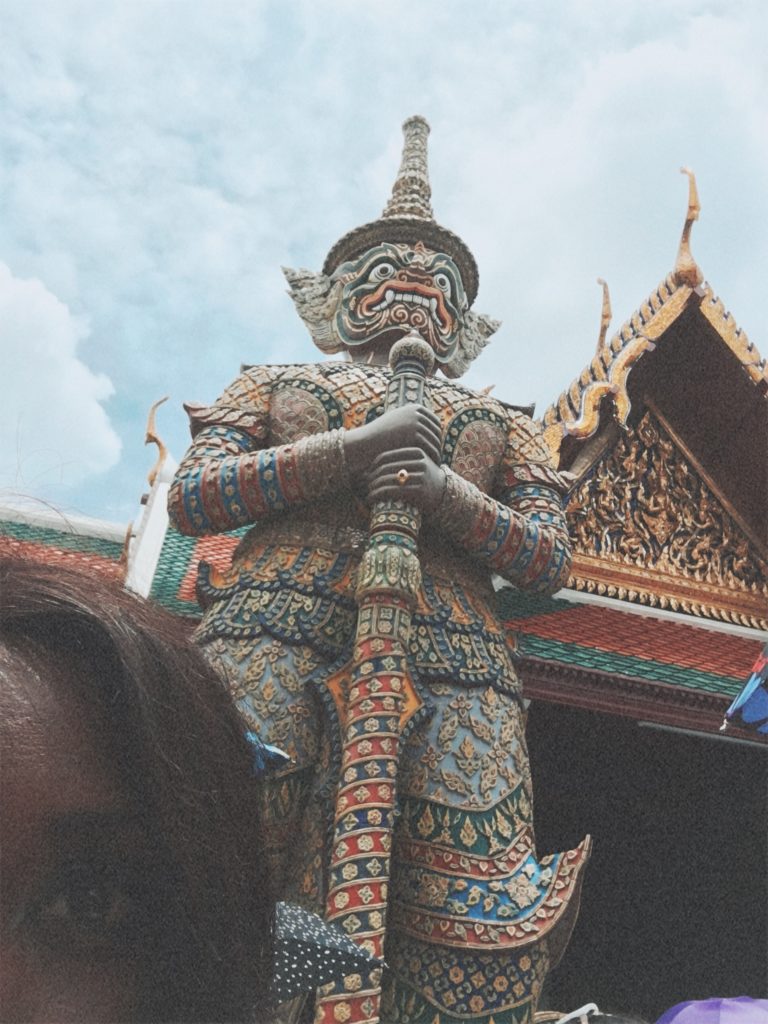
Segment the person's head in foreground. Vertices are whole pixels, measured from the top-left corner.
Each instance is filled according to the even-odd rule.
[[[6,1022],[254,1021],[263,1007],[268,987],[273,903],[269,892],[250,771],[251,753],[229,695],[174,619],[120,589],[59,568],[0,560],[0,706],[2,847],[0,851],[0,1020]]]

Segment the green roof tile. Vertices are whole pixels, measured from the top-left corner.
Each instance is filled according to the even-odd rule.
[[[529,617],[558,612],[575,607],[577,603],[554,597],[522,592],[513,587],[506,586],[496,593],[496,602],[497,612],[502,619],[513,619]]]
[[[743,686],[743,680],[640,658],[600,650],[569,643],[518,633],[519,652],[522,657],[532,657],[635,678],[730,696],[735,696]]]
[[[71,551],[92,553],[115,562],[119,561],[123,548],[123,542],[21,522],[2,520],[0,524],[0,535],[11,537],[17,540]]]

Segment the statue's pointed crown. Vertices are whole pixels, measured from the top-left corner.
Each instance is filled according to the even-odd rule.
[[[446,253],[458,266],[470,305],[476,296],[478,285],[478,271],[474,257],[464,242],[452,232],[436,223],[432,210],[427,158],[427,141],[430,129],[426,120],[417,114],[403,123],[404,141],[402,159],[389,201],[379,219],[354,229],[345,235],[333,246],[325,260],[323,271],[329,275],[342,263],[383,242],[414,244],[420,241],[433,250]]]

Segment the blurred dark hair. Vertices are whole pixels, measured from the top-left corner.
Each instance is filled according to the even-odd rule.
[[[226,688],[190,640],[185,625],[166,612],[112,584],[70,570],[34,562],[0,559],[0,640],[19,657],[47,656],[58,661],[70,658],[93,669],[78,675],[78,696],[87,702],[107,731],[105,739],[120,780],[141,810],[144,824],[168,865],[168,889],[161,902],[169,920],[144,993],[142,1020],[195,1022],[253,1021],[266,1002],[270,976],[274,900],[267,873],[249,748],[239,715]]]

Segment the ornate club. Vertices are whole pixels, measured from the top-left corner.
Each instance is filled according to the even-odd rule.
[[[357,592],[359,612],[346,709],[340,783],[337,798],[326,916],[375,956],[383,956],[402,707],[408,686],[407,653],[412,611],[422,579],[416,544],[422,517],[418,509],[401,501],[380,501],[373,506],[368,545],[360,567]],[[365,976],[355,974],[322,995],[315,1020],[320,1024],[374,1024],[379,1020],[380,968]],[[395,343],[389,356],[393,373],[386,397],[386,408],[423,403],[426,377],[431,372],[435,357],[429,345],[415,333]]]

